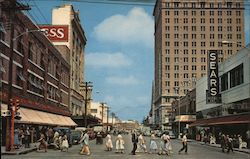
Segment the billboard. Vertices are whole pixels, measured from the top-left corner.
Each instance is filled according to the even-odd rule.
[[[218,51],[216,50],[209,50],[208,53],[208,76],[207,74],[208,80],[208,90],[206,94],[207,94],[206,98],[207,103],[221,103],[221,97],[219,93],[219,84],[218,67]]]
[[[42,31],[44,31],[45,35],[53,42],[68,42],[69,33],[69,29],[68,25],[41,25],[39,26]]]

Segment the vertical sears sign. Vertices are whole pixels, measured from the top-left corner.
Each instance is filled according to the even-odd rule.
[[[69,32],[69,30],[68,25],[41,25],[39,26],[42,31],[44,31],[45,35],[53,42],[68,42]]]
[[[219,85],[218,68],[218,51],[216,50],[209,50],[208,53],[208,88],[207,95],[206,99],[207,103],[221,103],[221,98],[219,92]]]

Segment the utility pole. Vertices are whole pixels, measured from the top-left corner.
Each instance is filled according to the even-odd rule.
[[[83,82],[83,85],[80,85],[80,87],[84,87],[85,96],[84,99],[84,111],[85,109],[84,116],[84,125],[87,129],[88,122],[87,124],[87,106],[88,102],[92,99],[90,98],[91,96],[90,94],[92,90],[93,85],[92,87],[92,82]]]
[[[5,1],[1,2],[1,9],[4,11],[8,12],[9,16],[10,36],[9,55],[9,61],[8,80],[8,86],[9,84],[8,91],[8,111],[12,112],[14,106],[11,104],[13,100],[13,92],[12,88],[13,80],[12,76],[13,70],[13,62],[14,50],[13,46],[14,40],[14,20],[16,12],[17,11],[26,10],[30,10],[30,7],[26,5],[21,4],[16,2],[16,0],[8,0],[10,1]],[[7,116],[6,119],[6,151],[13,151],[14,149],[14,127],[13,115],[12,116]]]

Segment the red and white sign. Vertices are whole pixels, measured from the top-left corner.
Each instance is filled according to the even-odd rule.
[[[67,42],[68,40],[68,36],[69,32],[68,25],[41,25],[39,26],[42,31],[44,31],[45,35],[53,42]]]

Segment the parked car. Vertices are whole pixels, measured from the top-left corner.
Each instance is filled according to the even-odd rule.
[[[72,137],[72,144],[78,144],[81,138],[81,136],[82,132],[78,130],[73,130],[71,131]]]
[[[68,141],[70,147],[71,147],[73,143],[71,129],[67,127],[56,127],[52,129],[55,131],[53,132],[57,131],[61,136],[65,134],[66,134]]]

